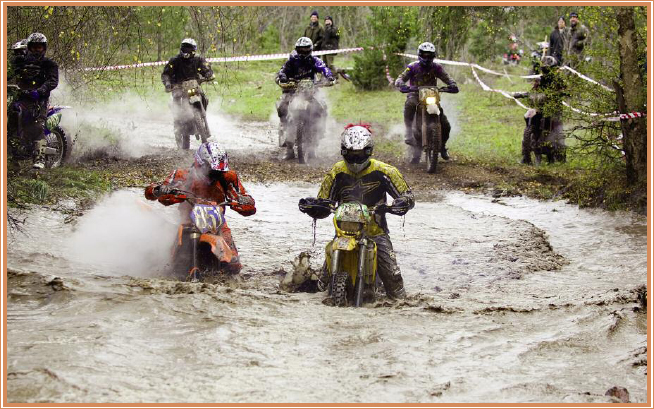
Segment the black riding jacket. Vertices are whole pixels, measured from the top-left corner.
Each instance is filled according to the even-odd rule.
[[[38,90],[41,100],[46,100],[49,98],[51,91],[55,89],[58,85],[59,77],[59,72],[57,63],[50,59],[44,56],[40,58],[28,53],[26,56],[18,56],[12,60],[12,66],[13,69],[12,78],[16,80],[17,85],[24,90]]]
[[[207,79],[213,78],[214,75],[210,65],[203,57],[197,55],[189,58],[185,58],[180,54],[170,59],[166,65],[162,74],[161,79],[163,84],[177,84],[187,80],[197,79],[201,76]]]

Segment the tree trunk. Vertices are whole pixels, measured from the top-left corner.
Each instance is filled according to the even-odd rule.
[[[646,91],[638,62],[637,49],[637,41],[634,18],[634,7],[616,7],[616,14],[618,25],[620,68],[620,76],[622,84],[622,94],[618,101],[622,113],[635,112],[644,112],[645,95]],[[626,172],[627,180],[630,185],[647,184],[647,118],[636,118],[622,121],[626,162]]]

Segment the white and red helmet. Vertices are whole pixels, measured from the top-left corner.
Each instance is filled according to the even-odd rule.
[[[227,154],[217,142],[205,142],[200,145],[194,156],[196,166],[208,168],[209,170],[222,171],[227,171],[229,170]]]

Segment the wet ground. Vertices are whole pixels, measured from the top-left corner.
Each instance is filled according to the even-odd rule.
[[[420,203],[404,218],[391,218],[392,236],[410,299],[395,303],[384,300],[362,309],[328,307],[320,303],[325,294],[283,293],[277,287],[283,273],[300,251],[312,251],[314,267],[320,265],[322,248],[333,232],[329,220],[319,221],[314,248],[311,221],[296,209],[297,198],[315,194],[315,185],[255,184],[249,187],[258,201],[258,213],[246,219],[230,212],[229,221],[245,264],[242,279],[214,285],[182,283],[160,278],[174,230],[175,209],[156,205],[150,211],[139,205],[140,191],[119,191],[72,224],[57,212],[35,210],[29,214],[25,235],[14,236],[9,243],[8,383],[9,401],[232,402],[412,402],[498,401],[503,402],[607,402],[604,392],[614,385],[627,387],[634,402],[646,401],[646,315],[639,311],[634,289],[646,282],[646,221],[628,215],[583,211],[561,203],[540,203],[523,199],[497,200],[443,191],[437,201]]]
[[[321,266],[323,246],[333,235],[331,220],[319,220],[314,238],[311,220],[297,210],[297,199],[318,193],[314,177],[324,170],[320,164],[305,172],[313,182],[272,182],[262,171],[245,170],[246,186],[257,200],[257,214],[246,218],[228,211],[228,220],[245,266],[240,277],[217,284],[183,283],[163,278],[178,211],[143,199],[141,189],[125,189],[103,199],[77,219],[47,208],[30,209],[23,233],[10,235],[8,244],[7,387],[9,402],[612,402],[603,393],[614,385],[628,388],[632,402],[646,402],[646,317],[635,291],[647,283],[646,219],[632,214],[582,210],[564,203],[469,195],[454,191],[417,189],[420,200],[406,218],[388,217],[392,239],[410,297],[397,303],[383,299],[362,309],[323,306],[324,293],[286,293],[278,285],[299,252],[310,251],[313,267]],[[276,168],[276,125],[223,123],[238,130],[227,142],[243,164],[254,156]],[[172,142],[167,123],[153,118],[134,126],[133,135],[149,135],[142,140],[146,153],[165,151]],[[174,156],[179,163],[188,163],[188,156]]]

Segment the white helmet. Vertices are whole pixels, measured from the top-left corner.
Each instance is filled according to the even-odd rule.
[[[195,40],[191,38],[186,38],[184,39],[183,39],[180,46],[180,50],[184,58],[189,58],[194,55],[197,49],[197,44]]]
[[[311,39],[307,37],[300,37],[296,42],[295,46],[295,50],[298,55],[302,58],[307,58],[310,56],[313,49],[313,44]]]
[[[369,164],[373,148],[373,141],[371,132],[367,127],[359,125],[348,125],[341,136],[341,153],[349,170],[354,173],[358,173],[365,169]]]
[[[227,154],[217,142],[205,142],[200,145],[194,156],[196,166],[203,168],[208,168],[209,170],[220,171],[229,171],[228,160]]]
[[[418,54],[419,60],[421,64],[431,64],[431,63],[435,57],[436,53],[436,49],[433,43],[427,42],[423,42],[418,48]]]
[[[14,50],[23,50],[27,48],[27,39],[23,39],[19,41],[12,45],[11,49]]]
[[[31,34],[27,37],[27,51],[33,54],[38,54],[39,57],[42,57],[44,55],[47,48],[47,39],[45,35],[41,33],[36,32]],[[30,51],[30,46],[35,44],[40,44],[44,47],[42,52],[37,53],[33,51]]]

